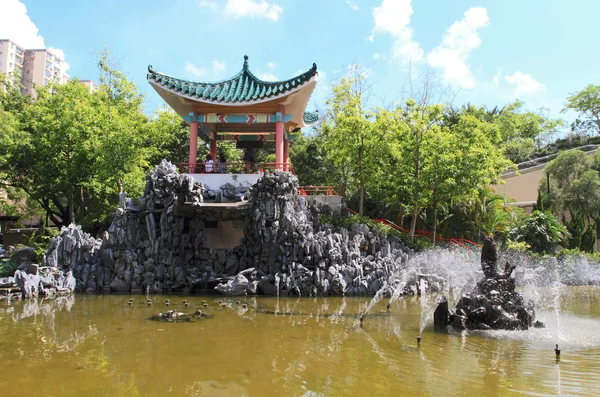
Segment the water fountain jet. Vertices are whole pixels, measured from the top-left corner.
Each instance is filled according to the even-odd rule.
[[[525,330],[533,325],[535,316],[534,305],[531,300],[526,304],[522,295],[515,291],[515,279],[510,276],[516,267],[507,262],[503,273],[499,273],[497,267],[498,255],[493,237],[486,237],[484,243],[481,254],[481,268],[484,274],[484,278],[477,282],[477,286],[471,294],[464,294],[456,304],[456,311],[452,312],[447,309],[447,303],[439,303],[434,322],[435,328],[442,328],[449,324],[459,329],[474,329],[487,330],[492,329],[519,330]]]

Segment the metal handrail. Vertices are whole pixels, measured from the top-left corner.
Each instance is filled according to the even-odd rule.
[[[221,162],[206,164],[205,162],[191,163],[187,162],[179,163],[179,171],[183,173],[198,174],[215,174],[238,173],[245,173],[254,174],[263,173],[267,171],[273,171],[278,169],[290,172],[295,175],[295,171],[294,166],[290,163],[262,162],[258,163],[240,162]],[[210,171],[206,171],[208,167]]]
[[[448,242],[450,246],[450,249],[452,249],[452,244],[458,245],[459,247],[464,248],[468,253],[469,245],[481,249],[482,245],[463,238],[446,238],[438,235],[436,237],[436,241],[441,241]],[[391,221],[386,219],[371,219],[375,222],[385,224],[401,232],[406,233],[410,233],[409,229],[405,229]],[[415,230],[414,235],[418,237],[423,237],[427,238],[432,239],[432,233],[428,231],[424,230]],[[358,213],[350,208],[346,208],[351,214],[357,215]]]
[[[336,196],[343,196],[345,192],[346,188],[345,186],[299,186],[298,191],[301,196],[317,195]]]

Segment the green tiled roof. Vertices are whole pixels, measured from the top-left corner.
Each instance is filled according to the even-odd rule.
[[[280,96],[304,84],[317,74],[317,67],[314,63],[308,71],[288,80],[273,82],[262,81],[248,70],[248,57],[244,55],[244,64],[242,70],[232,78],[216,82],[193,82],[172,77],[158,72],[153,69],[152,65],[148,66],[147,80],[156,82],[163,87],[179,93],[207,101],[223,103],[248,102]]]
[[[303,118],[306,125],[310,125],[316,123],[319,119],[318,111],[314,112],[305,112]]]

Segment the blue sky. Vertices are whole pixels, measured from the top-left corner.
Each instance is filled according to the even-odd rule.
[[[244,54],[248,54],[251,71],[266,79],[285,79],[308,69],[315,62],[320,73],[320,81],[308,109],[323,107],[331,82],[341,77],[348,65],[357,62],[368,68],[372,85],[371,104],[385,106],[399,99],[410,66],[415,77],[429,69],[458,93],[452,101],[457,105],[467,102],[492,106],[505,104],[517,98],[525,101],[527,109],[547,108],[551,116],[573,118],[559,113],[567,96],[591,83],[597,84],[600,53],[597,49],[599,1],[565,0],[479,0],[211,0],[109,0],[105,1],[39,0],[0,0],[0,38],[10,38],[26,47],[49,47],[61,53],[70,66],[69,75],[83,79],[95,79],[97,75],[93,53],[107,47],[122,63],[121,67],[146,95],[146,107],[151,110],[164,103],[145,81],[147,67],[150,63],[159,71],[182,78],[207,81],[230,77],[241,69]]]

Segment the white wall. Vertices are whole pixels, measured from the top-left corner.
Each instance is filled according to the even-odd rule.
[[[240,186],[247,187],[254,185],[264,174],[261,173],[257,174],[188,174],[196,180],[202,182],[207,190],[218,190],[223,184],[229,183],[236,187]]]

